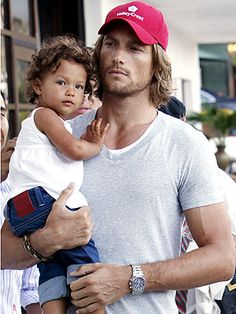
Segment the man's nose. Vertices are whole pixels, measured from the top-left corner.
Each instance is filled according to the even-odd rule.
[[[117,65],[119,64],[123,64],[124,62],[125,55],[124,54],[124,50],[122,49],[116,49],[113,55],[113,63]]]

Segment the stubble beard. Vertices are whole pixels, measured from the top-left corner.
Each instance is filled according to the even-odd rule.
[[[119,84],[119,82],[108,82],[108,80],[104,79],[101,79],[101,83],[103,87],[105,93],[121,98],[131,97],[132,96],[140,94],[143,91],[148,88],[149,90],[150,86],[150,82],[132,82],[124,86],[124,85]]]

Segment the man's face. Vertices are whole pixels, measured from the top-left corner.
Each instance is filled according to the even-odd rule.
[[[118,23],[105,35],[100,52],[100,78],[104,88],[104,92],[121,97],[128,97],[139,93],[146,89],[150,89],[150,83],[153,75],[152,68],[152,46],[142,44],[136,36],[132,29],[124,23]]]
[[[0,95],[1,109],[1,150],[3,149],[6,143],[7,139],[8,131],[9,127],[7,114],[7,110],[6,105],[2,96],[3,95]]]

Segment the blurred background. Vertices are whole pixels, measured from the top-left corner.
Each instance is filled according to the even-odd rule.
[[[169,29],[170,37],[167,52],[172,63],[175,92],[175,96],[185,103],[188,113],[199,112],[208,107],[217,107],[229,115],[236,110],[236,0],[194,0],[190,1],[180,0],[147,0],[146,2],[155,6],[164,13]],[[56,35],[66,33],[71,33],[79,36],[86,46],[93,47],[98,36],[97,31],[103,22],[108,11],[116,5],[126,2],[114,0],[1,0],[1,89],[4,93],[9,105],[10,131],[10,137],[18,135],[21,122],[32,109],[32,105],[26,103],[24,96],[24,70],[34,50],[39,48],[42,40],[49,35]],[[236,157],[236,121],[231,122],[231,126],[224,135],[225,151],[230,157],[229,162],[233,164]],[[209,128],[205,127],[204,131],[211,141],[219,134],[206,133]],[[213,149],[217,151],[216,141],[213,140]],[[203,124],[196,124],[201,128]]]

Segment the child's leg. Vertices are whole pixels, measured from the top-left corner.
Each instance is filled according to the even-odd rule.
[[[54,302],[50,305],[51,304],[47,305],[46,309],[54,304],[58,300],[63,300],[69,296],[69,292],[66,281],[66,271],[62,264],[61,264],[59,259],[57,253],[55,253],[53,259],[46,262],[41,262],[37,264],[40,274],[38,291],[40,304],[44,307],[47,303]],[[61,304],[61,302],[55,304]],[[55,312],[50,312],[53,313]],[[60,313],[62,312],[57,312]]]
[[[78,277],[74,277],[70,276],[70,273],[75,270],[79,267],[84,264],[95,263],[100,262],[100,259],[98,251],[93,240],[91,238],[90,240],[87,244],[87,245],[79,247],[69,250],[59,250],[58,255],[61,260],[67,267],[67,282],[68,286],[74,280],[79,279]],[[101,309],[90,314],[104,314],[105,312],[105,307]],[[67,312],[69,313],[73,313],[75,312],[75,308],[76,307],[72,306],[69,308],[72,310]],[[79,210],[77,209],[69,209],[72,210]]]
[[[46,302],[42,307],[43,311],[43,314],[66,314],[66,303],[65,299],[57,299],[59,300],[54,300]]]
[[[32,232],[44,227],[45,223],[50,212],[55,199],[50,196],[42,187],[34,187],[17,195],[8,201],[6,208],[6,216],[12,230],[16,236],[20,237],[26,234],[32,233]]]

